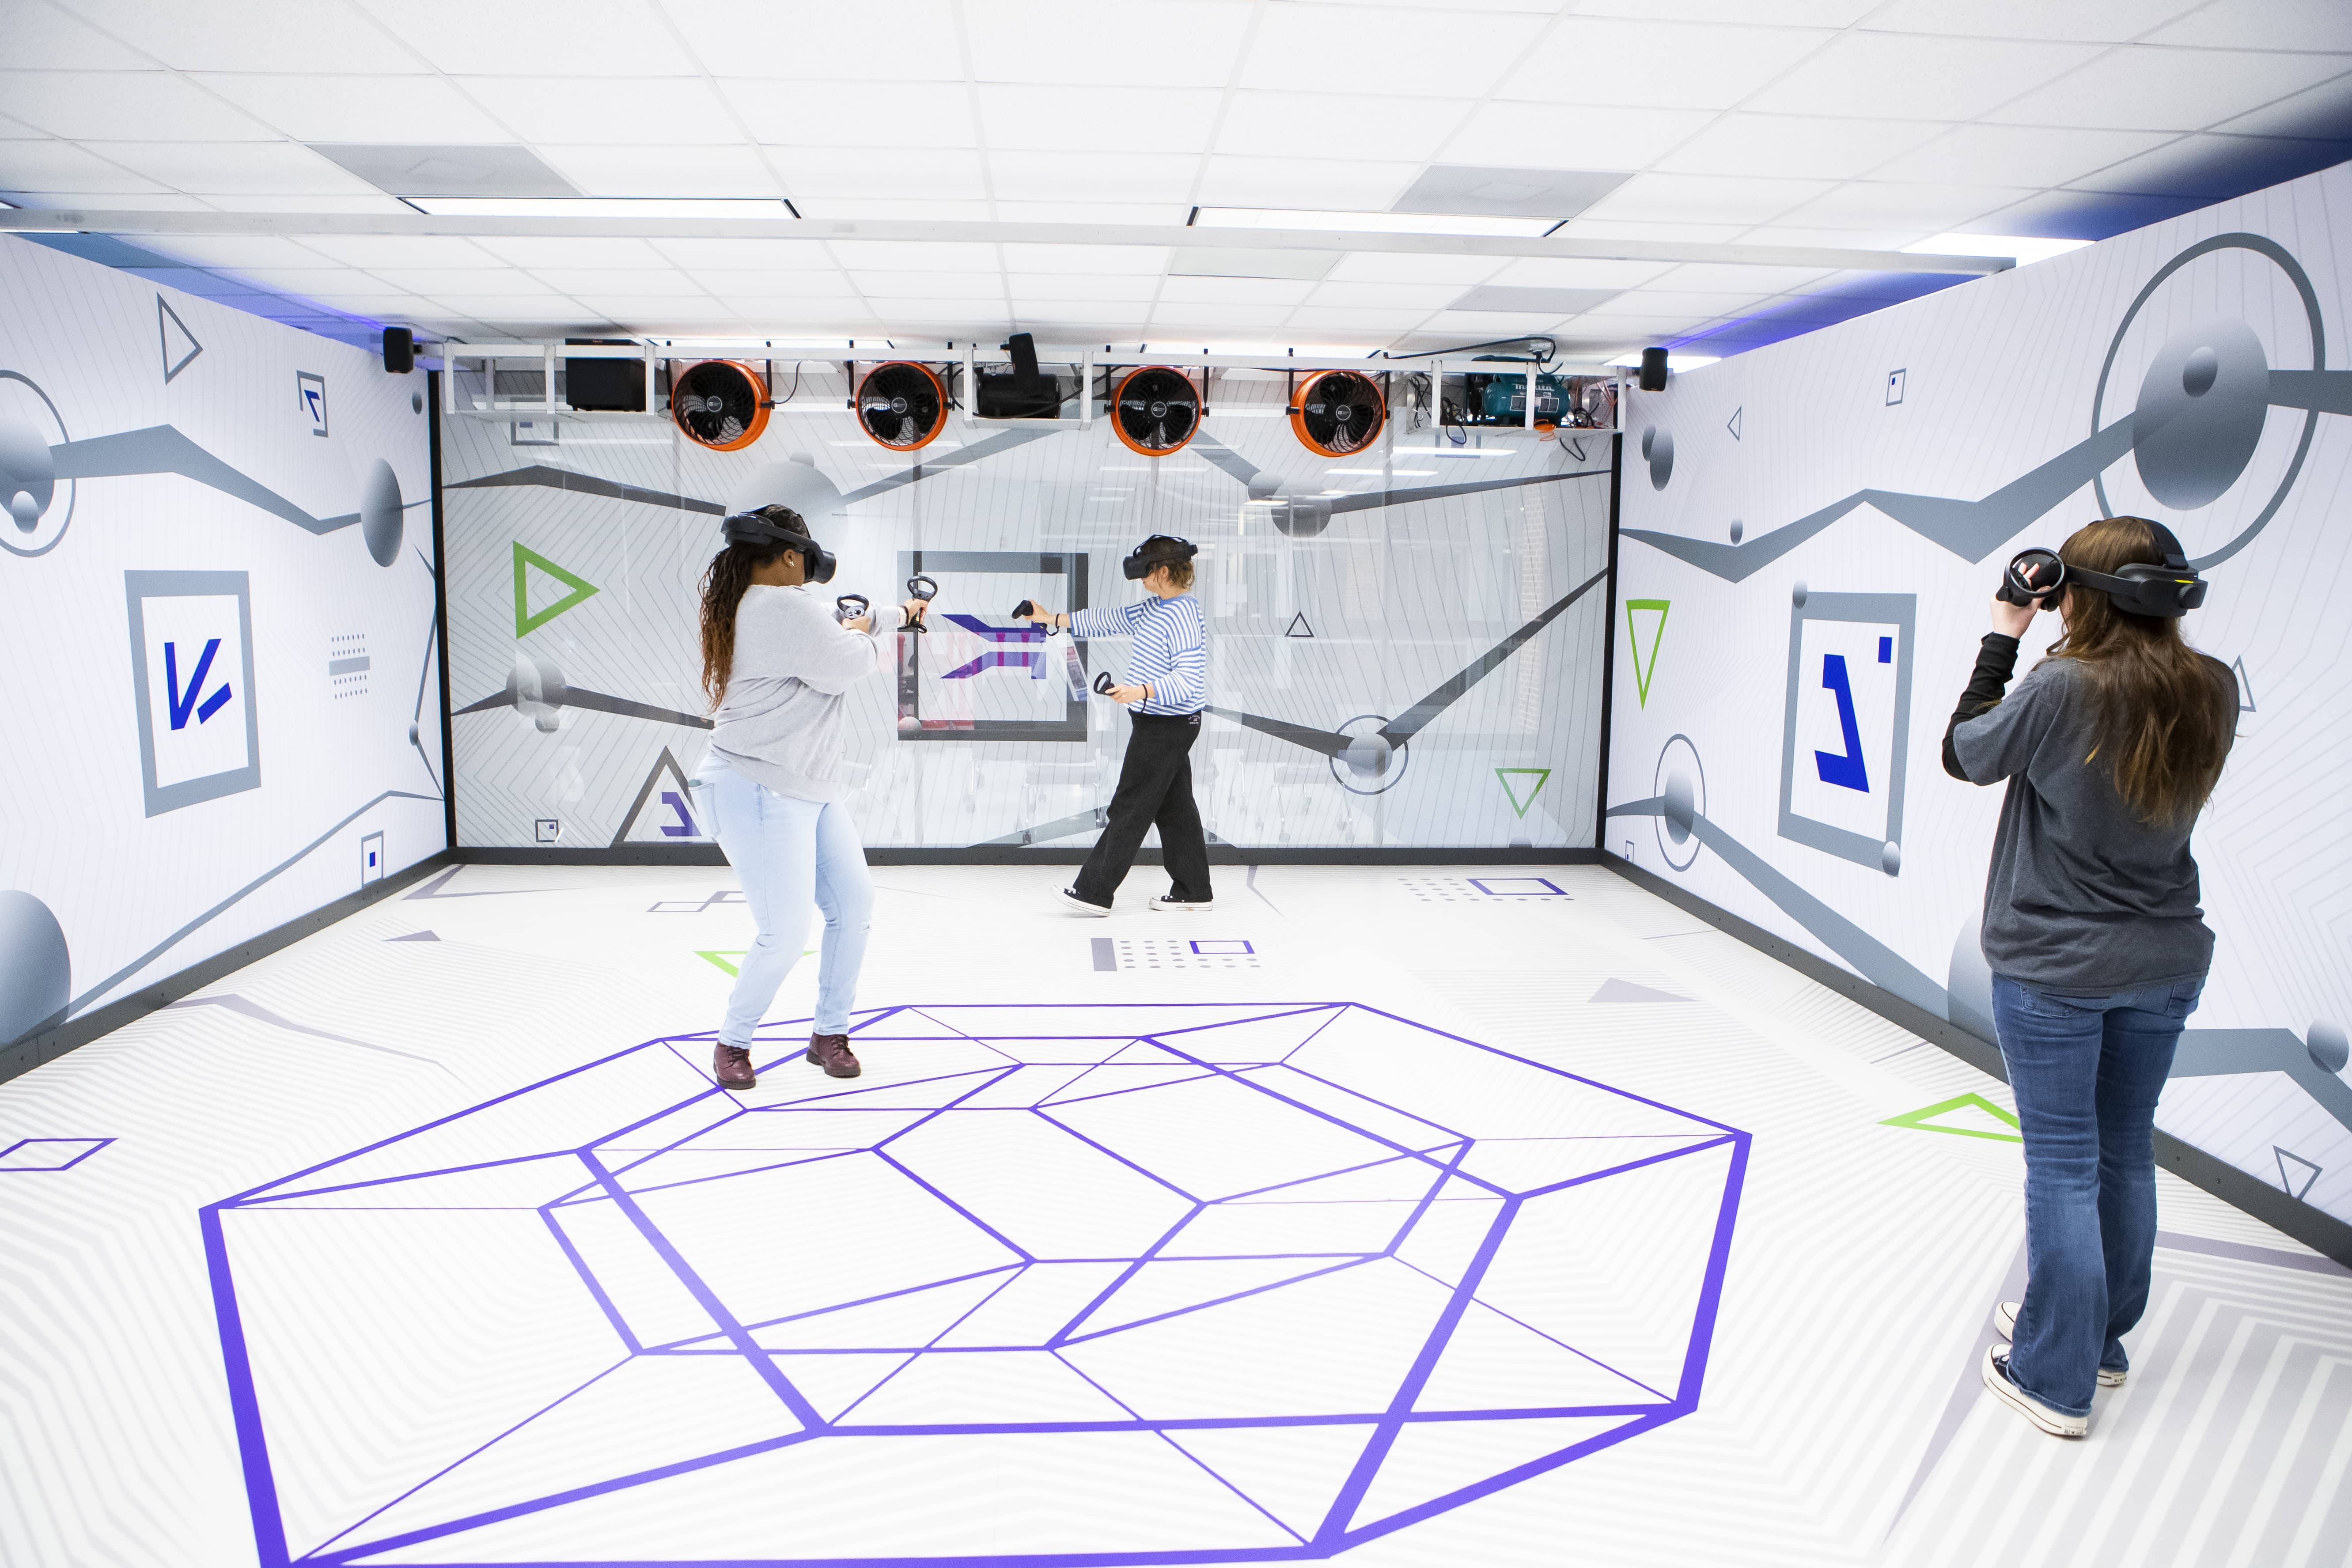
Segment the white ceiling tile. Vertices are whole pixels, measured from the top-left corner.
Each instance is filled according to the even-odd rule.
[[[493,256],[508,263],[524,267],[656,268],[668,269],[674,263],[645,239],[591,237],[485,237],[475,242]]]
[[[435,76],[250,75],[211,73],[191,77],[196,84],[223,98],[281,134],[310,142],[404,143],[421,140],[420,128],[429,127],[429,140],[439,144],[481,144],[511,142],[515,135],[446,79]]]
[[[1634,175],[1581,215],[1593,220],[1764,223],[1832,189],[1832,181],[1748,178],[1688,174],[1642,174]]]
[[[509,293],[470,295],[448,291],[426,296],[426,302],[458,315],[480,320],[563,319],[579,315],[581,307],[567,297],[537,290],[520,290]]]
[[[698,271],[832,271],[837,268],[830,250],[818,240],[717,237],[663,239],[647,243],[676,265]]]
[[[1096,0],[965,0],[963,14],[974,75],[979,81],[1053,84],[1077,82],[1187,87],[1221,87],[1233,73],[1254,6],[1245,0],[1123,0],[1113,5]]]
[[[1877,227],[1803,226],[1791,223],[1754,227],[1739,236],[1739,243],[1764,246],[1804,246],[1864,250],[1896,250],[1941,231],[1937,228],[1911,225]]]
[[[162,191],[163,186],[89,151],[62,141],[13,141],[0,142],[0,188],[26,192],[48,191],[103,194]]]
[[[2136,47],[2115,51],[2072,75],[2000,109],[1989,118],[2007,123],[2180,131],[2200,129],[2241,115],[2345,72],[2347,63],[2338,57]]]
[[[1742,100],[1837,35],[1817,28],[1691,25],[1579,16],[1565,18],[1496,92],[1496,97],[1558,103],[1619,104],[1654,108],[1727,108]]]
[[[1969,36],[1981,38],[2050,39],[2114,43],[2136,38],[2203,4],[2206,0],[1969,0],[1964,8],[1945,0],[1893,0],[1868,14],[1868,30]],[[2261,0],[2267,9],[2278,0]]]
[[[829,248],[841,266],[894,272],[996,273],[1002,266],[997,246],[990,243],[929,243],[911,241],[867,241],[839,239],[830,242]]]
[[[1418,330],[1458,334],[1465,342],[1492,340],[1504,333],[1517,331],[1544,332],[1554,328],[1562,319],[1539,312],[1517,317],[1494,312],[1469,310],[1446,310],[1433,313],[1421,322]]]
[[[394,288],[448,302],[454,295],[472,300],[497,297],[540,297],[556,293],[520,268],[501,267],[485,268],[366,267],[373,276]]]
[[[419,60],[392,43],[362,14],[332,0],[237,0],[231,5],[190,5],[179,0],[70,0],[74,9],[91,23],[136,44],[142,51],[177,69],[284,72],[350,71],[357,61],[380,73],[417,73],[426,68]],[[12,8],[42,8],[20,0]]]
[[[1753,97],[1742,107],[1763,111],[1942,121],[1969,120],[2096,57],[2097,46],[2042,42],[2016,42],[1850,32]]]
[[[540,145],[534,151],[585,195],[608,197],[664,196],[721,198],[776,197],[783,194],[757,149],[738,143],[680,147]]]
[[[851,268],[847,276],[860,293],[875,300],[926,298],[967,300],[988,298],[1003,299],[1001,275],[992,271],[984,273],[955,273],[938,271],[884,271]]]
[[[1462,291],[1451,284],[1327,281],[1314,285],[1305,300],[1307,306],[1398,311],[1416,310],[1423,314],[1443,308]]]
[[[961,151],[931,152],[916,150],[777,148],[770,153],[793,197],[882,198],[900,201],[957,198],[984,200],[987,195],[979,154]]]
[[[1421,172],[1420,164],[1328,160],[1275,156],[1256,157],[1217,155],[1208,159],[1198,199],[1203,205],[1346,211],[1385,212]]]
[[[1654,171],[1707,174],[1846,179],[1857,176],[1928,140],[1944,128],[1931,121],[1727,113],[1654,164]]]
[[[1549,103],[1497,101],[1485,104],[1444,148],[1444,162],[1476,165],[1609,170],[1643,168],[1708,124],[1715,116],[1709,110],[1617,107],[1590,114]]]
[[[1529,16],[1454,9],[1436,18],[1425,10],[1405,7],[1289,5],[1265,7],[1240,79],[1247,88],[1343,93],[1374,93],[1401,98],[1479,98],[1488,93],[1543,30],[1543,19]],[[1401,103],[1388,112],[1413,112]]]
[[[1304,302],[1316,285],[1306,281],[1271,279],[1191,277],[1169,277],[1162,285],[1158,298],[1163,305],[1197,304],[1297,305]]]
[[[384,268],[503,269],[506,265],[465,237],[440,236],[314,236],[306,237],[304,245],[336,261],[362,268],[382,276]]]
[[[362,294],[375,297],[404,297],[404,291],[390,289],[378,279],[356,268],[332,267],[316,268],[235,267],[219,269],[257,287],[298,294],[315,299],[330,293]]]
[[[772,80],[736,79],[721,81],[720,89],[756,142],[782,145],[851,147],[969,148],[977,144],[976,130],[966,93],[959,91],[908,91],[895,84],[865,80]]]
[[[1936,141],[1870,172],[1873,180],[2027,186],[2062,184],[2161,144],[2170,133],[2071,128],[2029,127],[1980,123],[1960,126]]]
[[[689,291],[661,291],[651,293],[583,293],[572,296],[592,310],[619,317],[643,312],[665,313],[676,319],[707,320],[732,315],[728,307],[700,290]]]
[[[1058,246],[1008,244],[1002,247],[1005,268],[1012,272],[1157,275],[1164,271],[1170,258],[1167,248],[1153,247],[1100,246]]]
[[[255,119],[215,99],[181,78],[162,72],[9,71],[0,71],[0,100],[12,116],[52,135],[79,140],[189,139],[218,142],[270,140],[276,133]]]
[[[191,194],[229,195],[269,194],[381,195],[380,192],[307,147],[288,142],[103,142],[103,154],[140,174]]]
[[[1363,252],[1343,255],[1327,273],[1327,281],[1426,283],[1450,285],[1457,289],[1490,281],[1506,262],[1501,258],[1373,252]]]
[[[1744,223],[1680,223],[1643,220],[1600,219],[1579,216],[1556,232],[1564,238],[1666,240],[1698,243],[1727,243],[1738,237],[1751,225]]]
[[[656,83],[623,77],[572,78],[462,76],[457,84],[522,139],[530,142],[641,146],[725,143],[741,138],[735,119],[713,90],[700,79]]]
[[[1756,22],[1760,9],[1750,0],[1584,0],[1576,7],[1580,16],[1631,17],[1656,20],[1733,24]],[[1872,14],[1885,0],[1772,0],[1768,18],[1778,26],[1825,28],[1843,28]]]
[[[89,192],[33,192],[8,188],[4,179],[0,181],[0,197],[17,206],[37,210],[101,209],[150,212],[200,212],[219,210],[201,198],[151,190],[119,193]]]
[[[996,216],[1003,221],[1066,224],[1091,224],[1117,226],[1181,226],[1191,213],[1191,204],[1183,201],[1140,204],[1101,202],[1017,202],[1000,199],[995,205]]]
[[[1246,155],[1326,154],[1340,151],[1355,158],[1424,162],[1432,158],[1476,102],[1474,99],[1427,99],[1401,100],[1390,96],[1255,90],[1236,93],[1228,106],[1215,145],[1219,152]]]
[[[1388,333],[1414,330],[1429,319],[1433,311],[1421,308],[1342,307],[1307,305],[1294,310],[1285,324],[1298,329]]]
[[[132,242],[140,247],[196,266],[234,268],[241,270],[268,268],[337,270],[347,265],[293,239],[273,236],[142,236]]]
[[[698,68],[651,7],[636,0],[567,0],[559,13],[530,5],[485,5],[477,0],[351,0],[371,12],[384,27],[437,68],[454,74],[588,76],[613,71],[615,66],[633,67],[645,77],[689,76]],[[633,107],[646,106],[647,84],[640,81]]]
[[[1488,281],[1497,286],[1595,289],[1628,289],[1639,287],[1665,271],[1669,264],[1662,262],[1569,258],[1522,258],[1507,263]]]
[[[1154,297],[1160,279],[1139,275],[1097,276],[1070,272],[1022,272],[1007,274],[1006,284],[1015,299],[1052,299],[1130,302],[1147,302]]]
[[[1211,89],[1120,87],[1064,84],[1044,90],[1033,86],[982,83],[978,89],[982,131],[992,150],[1084,150],[1170,153],[1206,152],[1223,94]]]
[[[989,153],[988,160],[993,191],[999,197],[1025,201],[1133,201],[1181,204],[1191,196],[1202,162],[1198,155],[1121,153],[1022,151]]]
[[[1588,317],[1627,318],[1675,318],[1695,321],[1710,320],[1752,309],[1759,300],[1771,296],[1767,292],[1749,290],[1707,292],[1685,290],[1661,291],[1645,289],[1628,292],[1589,308],[1583,314]]]
[[[663,267],[623,268],[611,268],[544,266],[524,268],[549,290],[585,298],[591,295],[671,296],[702,294],[706,291],[698,279],[680,268]]]
[[[769,316],[786,311],[818,307],[835,312],[846,310],[864,310],[858,302],[860,297],[845,284],[838,289],[825,288],[724,293],[717,296],[723,305],[750,316]]]
[[[1150,316],[1150,327],[1155,332],[1175,328],[1213,331],[1228,328],[1277,326],[1287,319],[1295,307],[1285,305],[1226,304],[1213,305],[1184,302],[1160,305]]]
[[[954,80],[963,78],[955,15],[946,0],[893,0],[887,5],[843,4],[840,0],[658,0],[706,69],[717,76],[791,75],[803,79],[886,78],[898,82]]]
[[[1934,233],[1955,229],[1989,212],[2002,208],[2035,193],[2032,190],[1992,186],[1853,182],[1792,211],[1780,221],[1787,226],[1837,227],[1870,226],[1893,228],[1916,225]]]
[[[1072,303],[1050,300],[1026,300],[1016,298],[1010,302],[1010,318],[1024,329],[1045,328],[1087,328],[1087,337],[1105,342],[1108,337],[1131,335],[1140,326],[1146,312],[1141,305],[1124,306],[1114,303]]]
[[[2070,189],[2220,199],[2242,192],[2250,183],[2269,183],[2263,173],[2326,167],[2344,159],[2343,143],[2193,133],[2072,182]]]
[[[0,5],[0,59],[17,69],[149,69],[160,63],[128,45],[110,37],[84,21],[49,5],[22,3]]]
[[[2225,47],[2257,43],[2267,49],[2352,52],[2352,10],[2338,0],[2215,0],[2183,19],[2154,33],[2147,41],[2159,44]]]
[[[1737,292],[1754,297],[1783,292],[1811,284],[1828,275],[1825,268],[1769,267],[1731,263],[1696,263],[1681,265],[1662,275],[1643,291],[1645,296],[1653,291],[1705,292]]]
[[[812,225],[817,232],[833,233],[831,220],[896,219],[921,221],[989,221],[995,216],[992,203],[977,197],[956,199],[929,197],[910,199],[855,197],[836,195],[812,195],[804,192],[794,193],[793,204],[805,218],[826,221]]]
[[[372,292],[329,289],[297,290],[299,297],[340,310],[405,321],[414,311],[428,303],[420,297],[391,291]]]
[[[2347,74],[2215,126],[2214,130],[2235,134],[2286,136],[2341,136],[2347,124],[2352,124],[2352,74]]]

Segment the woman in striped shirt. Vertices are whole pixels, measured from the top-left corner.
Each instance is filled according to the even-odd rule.
[[[1206,623],[1192,595],[1194,544],[1171,536],[1154,535],[1137,547],[1121,565],[1127,578],[1140,581],[1151,597],[1128,605],[1061,614],[1033,608],[1030,618],[1052,627],[1067,627],[1075,637],[1129,637],[1127,684],[1112,686],[1107,694],[1130,710],[1132,731],[1105,827],[1074,885],[1056,893],[1057,903],[1075,913],[1106,917],[1148,829],[1157,823],[1171,890],[1150,903],[1154,910],[1206,910],[1213,905],[1204,833],[1192,793],[1189,752],[1198,736],[1206,696]]]

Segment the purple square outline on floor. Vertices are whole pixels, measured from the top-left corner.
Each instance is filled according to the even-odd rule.
[[[0,1151],[0,1173],[53,1173],[70,1169],[116,1140],[112,1138],[82,1138],[41,1137],[22,1139]],[[45,1145],[68,1147],[79,1151],[59,1163],[29,1163],[27,1152]]]
[[[658,1037],[205,1207],[200,1213],[250,1510],[263,1568],[397,1557],[404,1564],[706,1562],[666,1483],[762,1487],[762,1456],[856,1480],[911,1463],[932,1491],[969,1483],[984,1511],[988,1477],[1085,1443],[1086,1486],[1011,1487],[1004,1521],[957,1513],[970,1552],[941,1549],[937,1518],[887,1490],[845,1504],[864,1550],[795,1542],[790,1498],[781,1494],[759,1551],[722,1552],[735,1565],[1052,1564],[1058,1568],[1327,1559],[1688,1415],[1698,1405],[1750,1142],[1748,1132],[1355,1003],[904,1005],[859,1014],[851,1028],[875,1082],[842,1084],[800,1068],[799,1020],[762,1030],[760,1089],[730,1095],[708,1076],[709,1033]],[[436,1260],[434,1212],[448,1215],[447,1278],[397,1285],[442,1303],[498,1289],[499,1249],[459,1248],[499,1209],[541,1239],[533,1280],[578,1279],[574,1320],[609,1326],[612,1347],[553,1403],[458,1441],[437,1473],[366,1499],[324,1470],[348,1445],[398,1447],[451,1414],[402,1390],[376,1400],[307,1356],[345,1357],[352,1347],[272,1328],[399,1305],[343,1300],[339,1272],[307,1260],[395,1237]],[[752,1237],[794,1181],[867,1194],[838,1268],[897,1267],[896,1286],[839,1300],[808,1295],[824,1253],[776,1278],[742,1273],[733,1238]],[[724,1359],[770,1431],[677,1456],[699,1410],[608,1430],[565,1403],[630,1370],[663,1391]],[[1024,1150],[1040,1171],[1094,1162],[1067,1203],[1086,1223],[1127,1226],[1133,1247],[1083,1258],[1039,1244],[1044,1182],[1002,1178]],[[540,1351],[531,1324],[434,1310],[449,1366],[491,1366]],[[1235,1373],[1234,1348],[1247,1342],[1253,1366],[1323,1365],[1322,1382]],[[327,1540],[289,1540],[322,1495],[344,1504]],[[1043,1376],[1093,1412],[1015,1408]],[[573,1458],[521,1483],[500,1444]],[[1012,1528],[1041,1530],[1051,1552],[1006,1550]],[[646,1271],[665,1277],[671,1308],[648,1307]],[[680,1335],[676,1304],[691,1297],[702,1331]],[[530,1545],[535,1527],[570,1541],[562,1552]],[[485,1505],[485,1469],[511,1500]],[[634,1272],[611,1274],[618,1235]]]
[[[1519,877],[1516,878],[1467,879],[1470,884],[1482,893],[1496,897],[1536,897],[1568,896],[1564,890],[1545,879],[1538,877]],[[1489,881],[1507,886],[1488,886]]]

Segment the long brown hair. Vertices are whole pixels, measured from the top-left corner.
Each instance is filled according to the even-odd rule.
[[[2105,592],[2075,584],[2066,589],[2064,636],[2050,648],[2050,658],[2074,659],[2090,693],[2096,740],[2091,757],[2106,756],[2116,791],[2137,817],[2152,825],[2179,825],[2194,817],[2216,786],[2232,736],[2233,706],[2225,670],[2187,645],[2179,618],[2145,616],[2118,609]],[[2110,574],[2127,563],[2161,563],[2151,523],[2138,517],[2116,517],[2093,522],[2068,538],[2058,553],[2068,565]]]
[[[700,582],[699,627],[703,665],[701,682],[713,711],[724,702],[731,670],[737,612],[754,574],[793,547],[787,544],[764,545],[730,542],[712,557]],[[761,515],[782,529],[807,537],[806,525],[797,513],[778,504],[759,509]]]

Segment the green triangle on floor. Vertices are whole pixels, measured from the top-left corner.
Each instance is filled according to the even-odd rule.
[[[1885,1121],[1881,1124],[1989,1140],[2021,1142],[2017,1116],[1971,1091]]]

